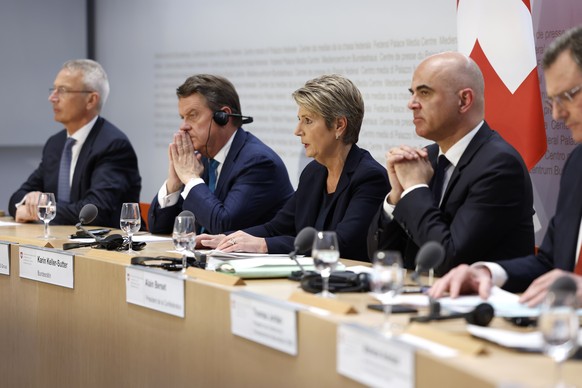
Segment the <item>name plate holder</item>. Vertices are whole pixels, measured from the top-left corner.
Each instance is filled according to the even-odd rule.
[[[10,244],[12,243],[5,241],[0,241],[0,274],[6,275],[10,276]]]
[[[415,387],[415,348],[411,345],[401,341],[396,337],[391,338],[374,329],[356,324],[343,324],[338,327],[337,336],[337,372],[367,386],[383,386],[388,387],[411,388]]]
[[[126,302],[167,314],[176,316],[181,318],[185,318],[185,309],[184,276],[180,273],[174,273],[153,268],[149,268],[141,266],[126,266]]]
[[[231,317],[231,330],[233,334],[293,356],[298,355],[297,312],[301,307],[295,304],[246,291],[239,291],[230,293]]]
[[[20,245],[18,255],[19,261],[20,277],[68,288],[74,288],[74,254],[54,249],[35,246]]]

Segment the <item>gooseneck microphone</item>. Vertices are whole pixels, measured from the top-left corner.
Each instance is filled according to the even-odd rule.
[[[313,244],[317,231],[315,228],[309,226],[302,229],[297,235],[294,241],[294,250],[289,253],[289,257],[296,262],[300,269],[302,274],[306,273],[305,272],[304,268],[297,259],[297,254],[305,253],[307,251],[312,248]]]
[[[83,224],[87,224],[92,222],[98,215],[98,211],[97,207],[93,204],[85,204],[79,213],[79,222],[75,225],[77,229],[83,231],[86,235],[90,236],[95,239],[95,242],[101,242],[103,239],[85,228],[84,228]],[[94,243],[63,243],[63,250],[73,249],[83,247],[91,246]]]
[[[96,242],[101,242],[102,238],[94,234],[82,225],[90,223],[98,216],[98,211],[97,207],[93,204],[84,205],[79,214],[79,220],[80,222],[76,224],[76,228],[81,230],[95,239]]]
[[[418,279],[422,273],[431,270],[435,268],[441,264],[445,257],[445,251],[443,246],[439,242],[433,241],[429,241],[422,245],[417,254],[415,259],[416,267],[415,271],[411,275],[411,279],[416,282],[418,282]]]
[[[556,279],[551,285],[548,292],[558,293],[569,294],[577,294],[577,284],[571,276],[565,275]]]
[[[461,318],[465,318],[467,323],[480,326],[488,326],[494,316],[494,309],[489,303],[480,303],[471,311],[464,313],[454,313],[446,315],[441,315],[438,311],[434,311],[425,316],[410,317],[410,321],[417,322],[427,322]]]

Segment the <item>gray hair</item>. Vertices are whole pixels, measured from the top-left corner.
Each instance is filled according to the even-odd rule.
[[[75,60],[69,60],[63,64],[62,69],[66,69],[70,71],[80,71],[83,76],[83,82],[85,87],[90,90],[98,93],[100,97],[97,108],[100,112],[108,97],[110,89],[108,78],[102,66],[98,62],[88,59],[77,59]]]

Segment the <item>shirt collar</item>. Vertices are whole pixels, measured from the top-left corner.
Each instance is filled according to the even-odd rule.
[[[455,168],[459,162],[459,161],[469,144],[485,121],[481,120],[476,127],[475,127],[449,149],[445,154],[446,157]],[[443,153],[439,146],[439,156],[443,154]]]
[[[220,149],[213,159],[219,162],[221,164],[219,165],[221,168],[225,161],[232,144],[234,138],[238,130],[231,135],[231,136],[224,146]]]
[[[94,118],[85,125],[78,130],[72,135],[70,137],[74,138],[76,141],[75,146],[79,146],[84,143],[88,136],[91,130],[95,124],[99,116],[95,116]]]

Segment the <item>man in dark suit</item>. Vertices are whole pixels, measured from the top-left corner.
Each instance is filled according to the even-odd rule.
[[[559,195],[555,214],[551,220],[541,246],[536,255],[529,255],[492,263],[476,263],[471,266],[462,265],[452,270],[432,287],[430,294],[434,297],[440,297],[448,290],[453,298],[462,293],[478,293],[484,298],[488,297],[493,284],[515,292],[520,292],[527,288],[520,301],[534,306],[542,301],[552,283],[559,277],[566,275],[572,277],[578,285],[577,299],[582,303],[582,255],[581,251],[582,233],[581,223],[582,217],[582,202],[580,194],[582,190],[582,145],[582,97],[582,30],[581,26],[565,32],[549,46],[544,56],[543,63],[548,102],[551,107],[554,120],[562,120],[571,131],[573,139],[578,144],[567,160],[561,178]]]
[[[138,202],[141,189],[141,181],[136,154],[127,136],[111,123],[98,115],[108,96],[109,86],[107,76],[100,64],[91,60],[72,60],[65,63],[57,75],[49,96],[49,100],[53,107],[55,121],[62,123],[65,129],[50,137],[44,146],[41,163],[24,184],[10,197],[9,212],[19,222],[38,221],[36,206],[40,192],[53,192],[57,199],[57,214],[52,222],[56,224],[75,224],[79,221],[78,216],[82,207],[89,203],[96,205],[99,210],[98,216],[91,224],[118,228],[121,207],[124,202]]]
[[[444,246],[446,254],[444,262],[436,270],[438,275],[461,263],[472,263],[482,259],[497,260],[532,253],[534,249],[533,210],[533,197],[530,177],[522,159],[515,149],[502,139],[500,135],[490,129],[484,119],[484,85],[482,73],[473,60],[459,53],[447,52],[428,57],[415,69],[408,106],[412,111],[417,135],[436,142],[425,149],[416,149],[406,146],[391,149],[387,154],[387,169],[392,188],[371,227],[369,234],[369,254],[376,250],[394,249],[403,252],[406,268],[414,268],[414,260],[419,247],[428,241],[438,241]]]
[[[189,78],[177,89],[179,114],[183,120],[179,130],[169,148],[169,171],[167,179],[154,199],[150,208],[148,225],[151,233],[171,233],[175,217],[184,209],[192,212],[195,216],[198,232],[217,234],[262,223],[272,218],[294,192],[286,168],[279,156],[257,138],[241,128],[242,123],[251,123],[253,118],[242,116],[238,94],[232,84],[224,78],[211,75],[196,75]]]

